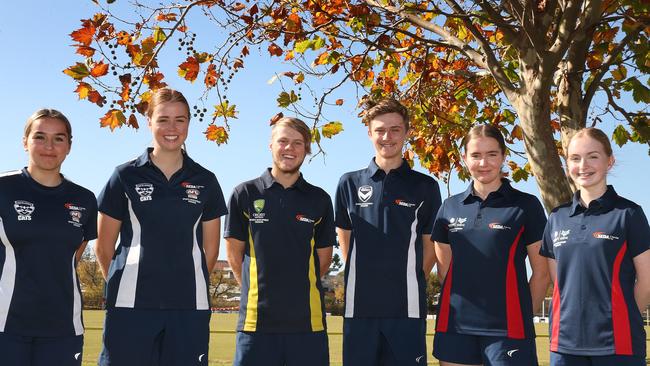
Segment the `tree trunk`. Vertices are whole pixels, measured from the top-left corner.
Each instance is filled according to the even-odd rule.
[[[569,201],[572,196],[571,189],[558,154],[550,122],[550,92],[549,84],[552,78],[553,70],[545,70],[533,52],[522,52],[520,60],[521,74],[521,87],[516,97],[512,98],[511,102],[517,111],[521,126],[524,132],[524,143],[530,165],[540,191],[543,204],[548,212],[559,205]]]

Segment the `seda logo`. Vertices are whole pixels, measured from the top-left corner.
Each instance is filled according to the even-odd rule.
[[[309,218],[301,214],[297,214],[296,216],[296,220],[300,222],[313,223],[316,221],[314,220]]]
[[[599,232],[595,232],[591,235],[595,238],[598,239],[611,240],[609,241],[618,240],[619,238],[619,237],[612,235],[604,233],[605,232],[597,231]]]
[[[394,202],[396,205],[404,207],[412,208],[416,206],[414,203],[410,203],[405,201],[401,199],[396,199]]]
[[[487,226],[491,229],[496,230],[510,230],[511,228],[511,227],[498,223],[491,223]]]

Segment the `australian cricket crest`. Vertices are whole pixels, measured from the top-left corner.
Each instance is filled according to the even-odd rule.
[[[269,221],[269,219],[265,217],[266,213],[263,212],[265,205],[265,200],[263,199],[258,199],[253,201],[253,207],[254,211],[251,216],[250,219],[251,222],[259,224],[264,223]]]

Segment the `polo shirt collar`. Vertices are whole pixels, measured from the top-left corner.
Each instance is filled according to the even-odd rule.
[[[153,147],[148,147],[143,154],[136,158],[135,163],[135,167],[141,167],[146,165],[153,166],[154,165],[150,157],[151,152],[153,151]],[[183,149],[182,151],[183,159],[183,165],[181,169],[184,169],[192,167],[193,161],[187,154]]]
[[[369,176],[375,176],[375,173],[376,175],[378,171],[383,171],[377,164],[374,157],[373,157],[370,162],[367,169]],[[397,172],[398,173],[403,174],[411,170],[411,168],[407,161],[404,159],[402,159],[402,164],[397,168],[393,170]]]
[[[281,184],[277,182],[271,173],[271,168],[265,169],[260,178],[262,180],[264,189],[268,189],[272,187],[274,183],[276,183],[281,186]],[[300,173],[298,180],[294,183],[292,187],[295,187],[305,192],[307,188],[307,183],[304,179],[302,173]]]
[[[614,208],[616,199],[618,198],[618,195],[614,189],[612,185],[608,185],[606,190],[604,194],[600,197],[594,200],[590,203],[588,208],[583,207],[580,202],[580,192],[579,190],[574,193],[573,199],[571,207],[571,216],[573,216],[588,209],[594,210],[603,209],[608,211]]]
[[[501,179],[502,184],[495,192],[491,193],[488,197],[494,193],[503,197],[509,199],[513,197],[513,192],[515,191],[512,187],[509,180],[505,178]],[[473,194],[473,181],[463,193],[461,197],[464,203],[468,203],[471,198],[478,197]]]

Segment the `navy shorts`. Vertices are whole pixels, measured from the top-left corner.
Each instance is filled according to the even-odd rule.
[[[535,342],[534,338],[526,339],[513,339],[505,337],[490,336],[470,335],[442,332],[437,332],[434,337],[433,356],[442,361],[461,364],[476,365],[481,364],[485,366],[505,366],[538,365]]]
[[[374,366],[378,365],[387,366],[421,366],[427,364],[426,339],[426,319],[400,318],[345,318],[343,326],[343,366]]]
[[[82,361],[83,335],[75,336],[53,337],[35,337],[15,335],[0,332],[0,365],[5,366],[80,366]]]
[[[633,356],[619,355],[591,356],[585,356],[571,355],[562,353],[550,352],[550,365],[553,366],[646,366],[646,361],[644,356],[632,355]]]
[[[242,366],[325,366],[329,366],[329,354],[328,339],[326,331],[299,333],[267,333],[238,331],[236,337],[236,351],[233,366]]]
[[[209,321],[211,314],[209,310],[167,310],[112,308],[107,310],[105,320],[102,351],[99,357],[99,366],[208,366]]]

